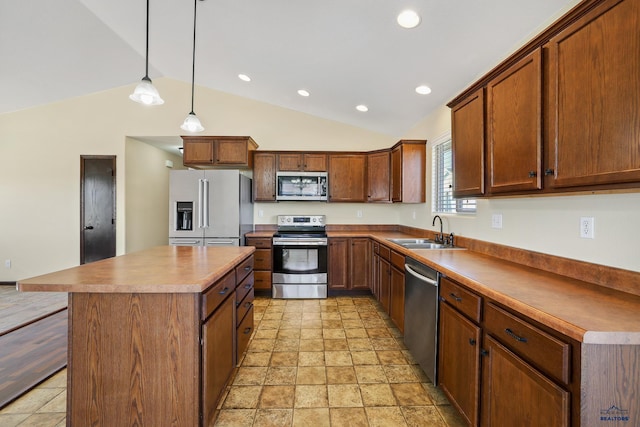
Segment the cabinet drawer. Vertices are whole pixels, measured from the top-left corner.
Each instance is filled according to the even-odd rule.
[[[256,249],[254,256],[254,269],[259,270],[272,270],[272,249]]]
[[[254,284],[254,274],[253,272],[248,275],[236,289],[236,301],[238,305],[249,292],[253,290]]]
[[[246,237],[246,246],[253,246],[257,248],[258,249],[267,249],[272,247],[272,239],[270,238]]]
[[[404,271],[405,257],[405,256],[397,252],[393,251],[391,251],[391,264],[397,268],[402,271]]]
[[[380,256],[381,257],[388,261],[390,260],[391,249],[383,245],[380,245],[379,248],[379,252],[378,252]]]
[[[231,271],[220,280],[211,288],[202,295],[202,320],[206,319],[236,288],[235,276],[235,272]]]
[[[478,323],[480,322],[481,312],[481,297],[442,276],[440,284],[440,297],[468,317]]]
[[[254,323],[254,318],[253,307],[251,307],[246,314],[244,318],[240,324],[237,329],[237,361],[241,360],[241,356],[245,351],[249,342],[251,335],[253,331]]]
[[[272,275],[271,271],[254,271],[254,288],[262,290],[270,290],[272,282]]]
[[[249,273],[253,270],[254,260],[254,256],[252,255],[246,259],[240,264],[236,268],[236,284],[240,284]]]
[[[252,309],[253,305],[254,297],[254,290],[252,287],[249,292],[245,296],[244,300],[240,301],[236,299],[236,325],[239,327],[248,311]]]
[[[486,307],[485,314],[485,327],[486,331],[496,337],[508,348],[525,360],[531,363],[553,378],[566,384],[570,382],[570,345],[552,336],[521,319],[509,313],[493,304],[489,303]]]
[[[373,241],[373,251],[375,254],[379,254],[380,246],[380,245],[377,241]]]

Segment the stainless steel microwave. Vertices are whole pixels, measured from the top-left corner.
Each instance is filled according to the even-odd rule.
[[[311,201],[324,201],[328,200],[328,176],[326,172],[277,172],[277,185],[276,200],[289,201],[302,201],[306,200]]]

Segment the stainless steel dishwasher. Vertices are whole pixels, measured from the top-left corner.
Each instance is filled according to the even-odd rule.
[[[407,256],[405,260],[405,307],[404,330],[404,342],[412,355],[432,382],[437,386],[438,316],[438,297],[439,275],[437,271]]]

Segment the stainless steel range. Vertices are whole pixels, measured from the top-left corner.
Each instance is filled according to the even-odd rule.
[[[288,299],[299,298],[327,298],[327,239],[324,215],[279,215],[277,231],[273,238],[273,258],[272,297]]]

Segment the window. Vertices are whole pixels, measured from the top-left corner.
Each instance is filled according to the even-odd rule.
[[[476,203],[475,199],[454,199],[452,192],[453,181],[452,160],[452,146],[450,134],[437,139],[432,148],[432,170],[433,174],[432,181],[432,211],[440,213],[476,213]]]

